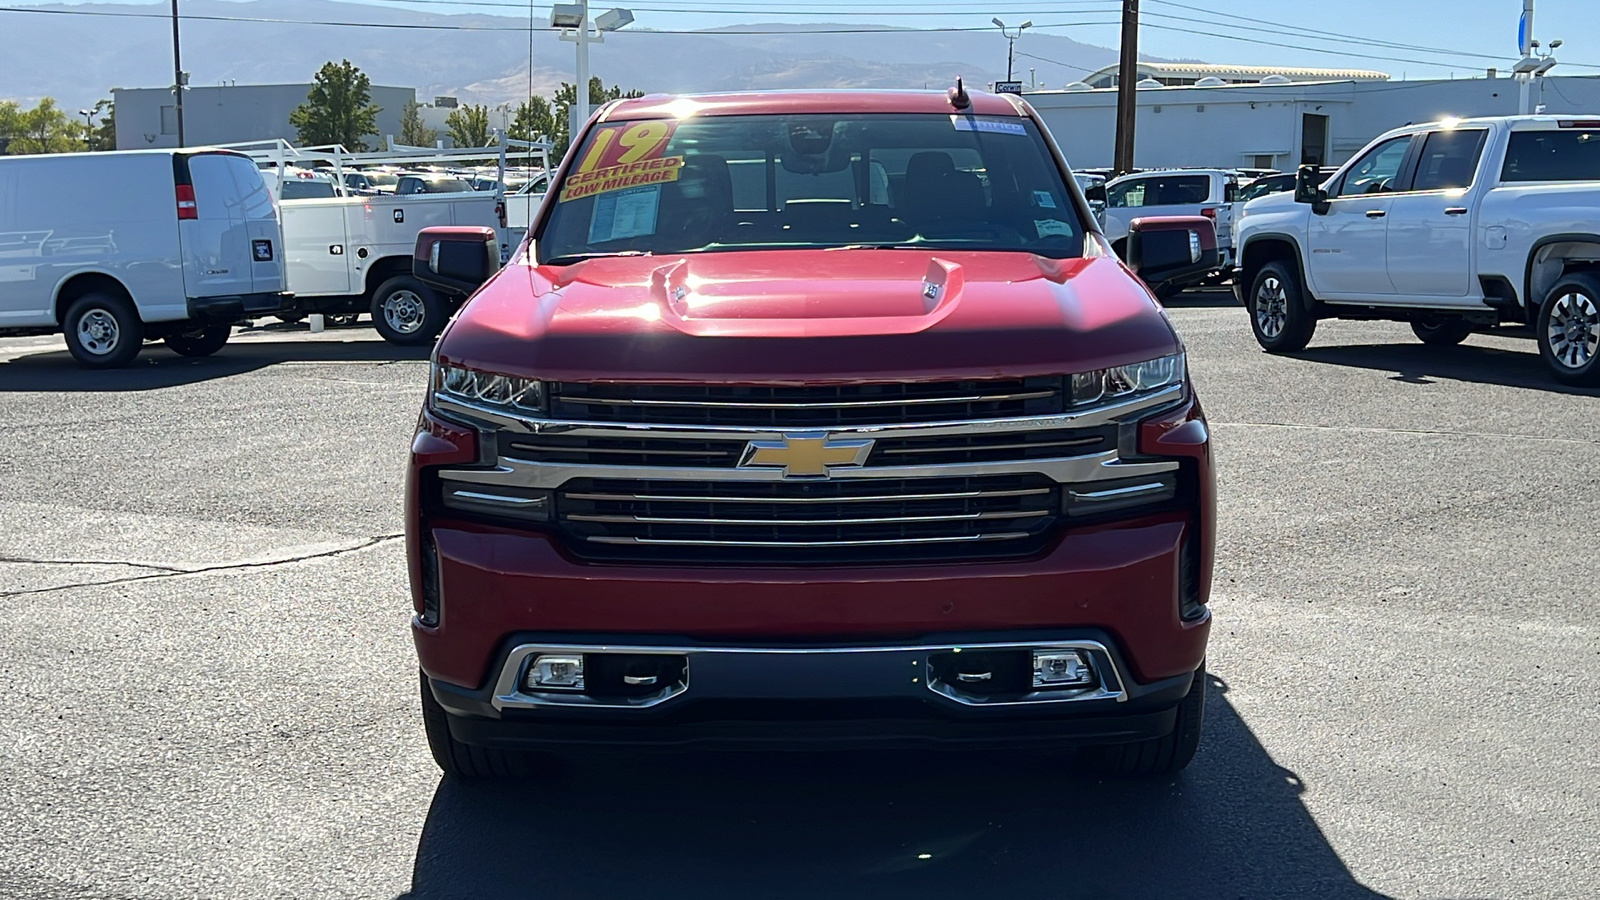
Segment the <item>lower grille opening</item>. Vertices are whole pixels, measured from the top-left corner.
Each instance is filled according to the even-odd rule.
[[[1041,475],[1009,475],[962,478],[757,482],[699,482],[651,480],[587,479],[570,482],[557,494],[557,520],[577,553],[596,557],[691,562],[890,562],[906,560],[987,558],[1036,552],[1060,509],[1059,486]]]

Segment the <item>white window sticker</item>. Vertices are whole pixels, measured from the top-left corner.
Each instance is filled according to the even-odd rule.
[[[1050,192],[1042,190],[1038,190],[1033,192],[1034,202],[1037,207],[1052,209],[1056,208],[1056,204]]]
[[[1034,222],[1040,238],[1059,235],[1071,237],[1072,229],[1067,223],[1052,219],[1043,219]]]
[[[1027,134],[1025,126],[1019,122],[1002,119],[989,118],[983,119],[959,115],[951,115],[954,130],[961,131],[1023,135]]]
[[[660,193],[660,185],[648,185],[643,187],[600,194],[596,198],[587,242],[593,244],[655,234]]]

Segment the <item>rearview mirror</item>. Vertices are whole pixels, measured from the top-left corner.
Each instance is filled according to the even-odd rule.
[[[1220,261],[1214,220],[1200,216],[1176,216],[1172,217],[1150,217],[1135,219],[1130,223],[1126,247],[1126,263],[1158,297],[1170,296],[1188,285],[1198,282],[1219,269]]]
[[[451,294],[470,295],[490,279],[499,269],[501,256],[498,238],[493,229],[484,227],[448,226],[422,229],[418,235],[412,266],[412,275],[430,286]]]
[[[1323,179],[1320,167],[1313,165],[1301,165],[1296,172],[1294,198],[1297,203],[1317,204],[1326,202],[1327,198],[1321,187]]]

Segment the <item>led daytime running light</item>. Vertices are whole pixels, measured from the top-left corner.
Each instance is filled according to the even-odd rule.
[[[435,396],[468,403],[500,408],[516,412],[543,412],[545,404],[544,382],[517,376],[489,373],[458,366],[436,364],[433,382]]]
[[[1070,375],[1071,397],[1074,406],[1114,402],[1183,383],[1186,369],[1184,353],[1180,353],[1147,361]]]

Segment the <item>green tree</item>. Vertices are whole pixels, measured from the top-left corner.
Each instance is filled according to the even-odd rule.
[[[438,138],[437,130],[426,127],[420,114],[420,104],[409,100],[403,107],[400,120],[401,128],[400,142],[405,145],[416,147],[433,147]]]
[[[6,152],[16,154],[60,153],[81,150],[84,127],[56,106],[53,98],[44,98],[34,109],[23,110],[14,103],[0,104],[6,108],[0,111],[0,130],[9,138]]]
[[[21,111],[16,101],[4,100],[0,102],[0,153],[7,153],[10,142],[16,138],[20,131],[20,121]]]
[[[544,98],[535,96],[519,106],[508,129],[508,136],[515,139],[530,141],[551,139],[555,126],[555,122],[550,102]]]
[[[371,103],[370,78],[347,60],[340,63],[327,62],[317,73],[306,103],[295,109],[290,116],[290,121],[297,129],[299,142],[309,145],[341,144],[350,151],[359,152],[367,150],[366,137],[377,133],[376,116],[382,110]]]
[[[488,108],[484,105],[473,105],[469,104],[450,113],[446,120],[447,132],[454,145],[461,148],[474,148],[488,146],[490,140]]]
[[[91,151],[107,151],[117,149],[113,99],[103,99],[96,102],[91,109],[91,118],[99,120],[86,132],[85,139]]]
[[[570,111],[576,103],[576,89],[574,85],[562,82],[553,99],[554,117],[551,139],[554,145],[552,152],[554,158],[559,159],[564,156],[571,142],[571,130]],[[591,77],[588,88],[590,112],[601,105],[615,99],[643,97],[643,92],[636,90],[623,91],[617,84],[607,89],[599,77]],[[585,123],[575,123],[579,128]]]

